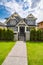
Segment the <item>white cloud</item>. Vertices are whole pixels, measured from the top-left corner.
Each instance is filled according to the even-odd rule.
[[[43,0],[41,0],[40,5],[39,3],[40,8],[43,8]]]
[[[15,12],[15,11],[18,12],[21,15],[21,17],[27,16],[25,14],[27,14],[28,13],[28,10],[25,11],[23,11],[23,9],[22,9],[22,5],[18,4],[15,1],[13,2],[10,1],[10,2],[7,2],[4,4],[6,7],[9,7],[10,9],[8,9],[12,13]],[[10,9],[11,9],[11,10]],[[23,15],[24,14],[24,15]]]
[[[4,23],[6,20],[4,19],[0,19],[0,22]]]
[[[38,15],[37,13],[38,17],[38,21],[37,19],[38,22],[43,21],[43,10],[39,10]]]
[[[6,5],[4,6],[9,8],[6,8],[7,10],[11,12],[11,15],[14,11],[15,13],[15,10],[14,3],[10,2],[7,2],[3,5]]]
[[[39,21],[43,21],[43,10],[39,8],[37,9],[33,12],[34,15],[37,19],[36,23],[41,22]]]
[[[5,2],[3,3],[1,2],[0,4],[3,4],[6,8],[6,9],[10,11],[11,13],[11,14],[15,12],[16,10],[17,14],[18,12],[21,17],[26,17],[30,12],[31,14],[31,10],[32,12],[37,19],[38,17],[37,22],[38,22],[42,20],[43,20],[43,0],[41,0],[37,7],[33,9],[30,8],[30,9],[25,10],[25,11],[21,8],[23,7],[23,3],[21,4],[20,2],[19,5],[16,1],[15,3],[15,0],[14,0],[7,2],[7,0],[5,1],[6,0],[2,0]],[[29,6],[31,7],[32,1],[30,0],[24,0],[25,3],[26,1],[31,4]],[[7,8],[7,7],[8,7],[9,8]]]

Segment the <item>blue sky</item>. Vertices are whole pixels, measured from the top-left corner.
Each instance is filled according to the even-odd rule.
[[[15,11],[16,11],[22,18],[27,17],[31,12],[37,19],[38,17],[37,22],[39,22],[43,20],[43,0],[0,0],[0,22],[4,22],[5,20],[5,18],[7,18],[12,15]]]

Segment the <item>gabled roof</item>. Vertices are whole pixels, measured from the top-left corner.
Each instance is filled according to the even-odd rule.
[[[26,19],[22,19],[19,23],[18,21],[16,25],[23,24],[28,25],[25,20]]]
[[[16,25],[22,20],[24,20],[27,25],[31,25],[33,24],[29,24],[31,23],[27,21],[29,17],[30,20],[32,18],[34,20],[38,19],[36,18],[31,14],[30,14],[25,18],[21,18],[19,14],[15,12],[16,13],[12,14],[9,18],[8,17],[5,23],[9,22],[10,20],[15,19],[16,20],[16,24],[14,25]]]
[[[10,16],[15,17],[19,16],[21,18],[19,14],[16,12],[14,13]]]
[[[4,18],[6,19],[5,23],[7,23],[9,20],[14,18],[14,19],[18,18],[21,19],[20,15],[19,14],[15,12],[16,13],[14,13],[8,18]]]
[[[42,21],[37,24],[43,23],[43,21]]]
[[[15,26],[19,24],[20,23],[22,23],[23,20],[24,22],[27,26],[35,26],[37,25],[32,25],[30,22],[28,23],[27,19],[23,18],[19,23],[18,21]]]
[[[36,19],[38,18],[34,18],[36,17],[31,14],[30,14],[25,18],[31,18]]]

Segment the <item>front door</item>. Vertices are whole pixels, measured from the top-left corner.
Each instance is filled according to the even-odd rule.
[[[20,27],[19,32],[19,40],[23,41],[24,39],[25,41],[25,27]]]
[[[25,27],[20,27],[20,34],[23,35],[24,35],[25,31]]]

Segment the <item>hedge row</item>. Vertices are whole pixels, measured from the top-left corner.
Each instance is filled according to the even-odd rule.
[[[4,29],[0,29],[0,40],[11,41],[13,41],[14,37],[14,34],[12,30],[6,29],[8,30]]]
[[[34,29],[30,31],[30,40],[33,41],[43,41],[43,30],[36,30]]]

